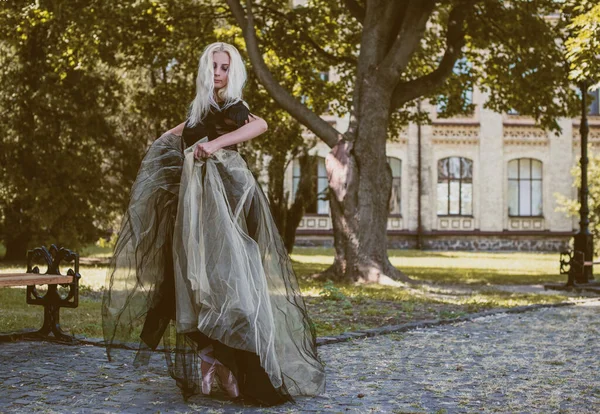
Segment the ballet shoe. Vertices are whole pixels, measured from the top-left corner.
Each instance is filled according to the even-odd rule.
[[[216,369],[216,373],[222,388],[224,389],[231,398],[236,398],[240,396],[237,380],[233,374],[228,368],[221,364],[219,364]]]
[[[216,369],[217,367],[216,363],[209,363],[205,361],[201,361],[202,385],[202,393],[205,395],[210,395],[215,374]]]

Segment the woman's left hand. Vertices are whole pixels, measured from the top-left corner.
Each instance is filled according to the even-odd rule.
[[[198,159],[203,158],[205,159],[211,156],[215,152],[220,149],[217,143],[209,141],[201,144],[197,144],[194,152],[194,158],[198,160]]]

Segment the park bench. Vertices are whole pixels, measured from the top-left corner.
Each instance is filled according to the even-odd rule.
[[[27,270],[23,273],[0,273],[0,287],[26,286],[26,303],[31,304],[42,305],[44,309],[44,318],[42,327],[38,331],[6,334],[0,335],[0,342],[13,341],[18,339],[47,340],[72,343],[76,341],[74,337],[63,332],[60,326],[59,312],[61,307],[74,308],[78,307],[79,291],[79,254],[64,248],[59,249],[52,244],[49,250],[44,247],[40,247],[27,251]],[[69,268],[65,275],[60,273],[59,266],[62,260],[69,262],[74,261],[74,270]],[[41,260],[47,265],[47,273],[41,274],[38,266],[33,265]],[[46,293],[38,292],[37,285],[48,285]],[[68,289],[64,294],[59,291],[58,286]]]
[[[586,267],[592,267],[600,264],[600,261],[586,261],[584,258],[584,252],[575,250],[566,250],[561,252],[560,261],[560,273],[568,275],[567,286],[575,286],[577,281],[584,273]]]

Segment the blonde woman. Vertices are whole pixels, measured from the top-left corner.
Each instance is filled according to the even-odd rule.
[[[109,359],[117,358],[122,349],[136,342],[135,365],[147,364],[151,351],[164,350],[170,373],[186,398],[197,393],[212,394],[216,382],[229,397],[262,405],[272,405],[294,400],[292,396],[321,394],[325,388],[324,368],[317,355],[314,329],[309,318],[288,256],[270,213],[266,197],[237,151],[237,144],[256,137],[267,130],[267,122],[250,112],[241,95],[247,72],[235,46],[219,42],[208,46],[200,57],[195,96],[185,122],[162,135],[148,149],[131,192],[130,204],[125,214],[109,270],[103,304],[104,335]]]

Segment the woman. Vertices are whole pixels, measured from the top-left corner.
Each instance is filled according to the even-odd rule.
[[[109,270],[103,304],[103,327],[109,360],[117,357],[121,349],[138,341],[135,365],[147,363],[150,355],[162,343],[170,373],[186,397],[199,392],[210,394],[214,379],[218,379],[223,389],[232,397],[239,397],[263,405],[272,405],[290,401],[294,395],[315,395],[324,391],[324,370],[316,352],[314,329],[308,317],[289,258],[270,214],[266,197],[237,151],[237,144],[266,132],[267,123],[259,117],[251,114],[241,98],[247,74],[237,48],[225,43],[215,43],[207,46],[200,59],[195,96],[187,121],[162,135],[147,150],[130,195],[130,204],[125,214]]]

